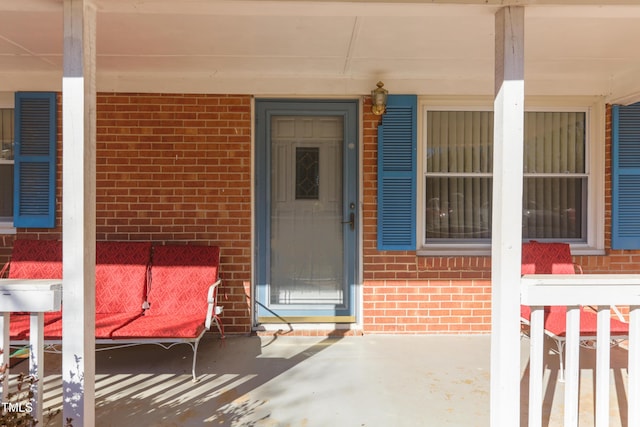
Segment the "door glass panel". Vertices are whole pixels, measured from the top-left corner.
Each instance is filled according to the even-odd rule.
[[[296,165],[296,200],[306,199],[309,200],[317,200],[319,196],[319,157],[320,151],[318,147],[296,147],[296,157],[295,161]]]
[[[298,305],[329,305],[344,304],[346,285],[344,270],[342,185],[343,155],[343,118],[327,116],[277,116],[272,118],[271,129],[271,209],[270,276],[269,299],[271,304]]]

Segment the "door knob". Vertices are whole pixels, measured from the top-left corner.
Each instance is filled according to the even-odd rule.
[[[349,217],[349,221],[343,221],[342,224],[348,224],[350,225],[350,229],[353,230],[355,229],[355,214],[352,212]]]

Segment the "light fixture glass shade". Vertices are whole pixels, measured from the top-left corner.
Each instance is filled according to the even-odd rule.
[[[376,115],[381,115],[385,112],[387,100],[388,92],[384,87],[383,89],[384,83],[380,81],[377,84],[377,88],[371,91],[372,103],[372,113]]]

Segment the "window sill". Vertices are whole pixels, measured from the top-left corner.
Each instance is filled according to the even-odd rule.
[[[435,257],[464,256],[491,256],[491,248],[490,244],[470,244],[466,245],[462,244],[458,245],[450,244],[441,244],[437,245],[431,245],[420,248],[416,252],[418,256]]]
[[[491,256],[491,244],[483,244],[453,245],[441,244],[439,245],[431,245],[420,248],[416,252],[417,256],[432,257],[469,256]],[[571,244],[571,254],[575,256],[584,256],[588,255],[595,256],[602,256],[606,254],[605,250],[601,248],[596,248],[583,243]]]
[[[4,223],[0,222],[0,235],[4,234],[5,235],[15,235],[17,232],[16,228],[10,223]]]

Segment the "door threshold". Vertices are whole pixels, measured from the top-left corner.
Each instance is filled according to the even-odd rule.
[[[302,323],[317,324],[321,323],[328,324],[351,324],[356,322],[355,316],[261,316],[256,320],[261,324],[287,324],[291,323],[298,324]]]
[[[364,332],[361,325],[354,322],[352,323],[283,323],[282,321],[278,323],[263,323],[253,327],[253,332],[258,336],[302,336],[333,337],[356,336],[362,336]]]

